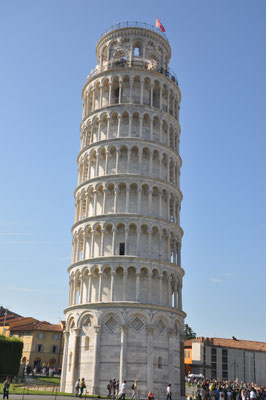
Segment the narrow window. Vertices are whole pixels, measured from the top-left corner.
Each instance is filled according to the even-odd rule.
[[[42,346],[43,348],[42,344],[38,344],[37,347],[37,352],[42,352]]]
[[[57,353],[57,347],[58,346],[54,345],[52,347],[52,353]]]
[[[86,336],[85,341],[85,350],[89,350],[89,338],[90,337]]]
[[[119,254],[120,255],[125,255],[125,243],[120,243]]]
[[[140,51],[139,47],[135,47],[134,50],[134,56],[140,56]]]
[[[162,359],[160,356],[158,359],[158,369],[162,369]]]

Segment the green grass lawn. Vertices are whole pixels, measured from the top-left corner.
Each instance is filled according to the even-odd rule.
[[[59,385],[60,383],[60,377],[35,377],[36,381],[40,382],[42,384],[54,384]]]

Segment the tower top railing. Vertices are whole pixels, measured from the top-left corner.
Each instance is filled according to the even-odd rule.
[[[157,28],[153,25],[145,23],[132,21],[126,21],[124,22],[120,22],[108,28],[101,34],[100,38],[105,35],[105,34],[114,30],[122,29],[123,28],[134,27],[151,30],[152,31],[160,35],[168,42],[170,41],[168,39],[164,32],[161,32],[160,29]]]
[[[149,67],[149,63],[148,65],[149,60],[142,59],[136,60],[132,60],[131,62],[121,59],[123,60],[116,60],[102,65],[102,68],[100,68],[100,65],[96,65],[96,67],[90,71],[89,75],[87,76],[87,80],[91,79],[94,76],[100,73],[110,69],[114,69],[133,68],[139,69],[146,70],[150,72],[156,72],[161,74],[167,77],[172,81],[178,86],[178,80],[176,75],[172,70],[172,69],[168,67],[167,69],[153,67]]]

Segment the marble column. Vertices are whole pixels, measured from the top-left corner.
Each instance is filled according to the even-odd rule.
[[[148,257],[150,257],[151,259],[152,255],[152,233],[153,233],[152,229],[149,229],[148,232]]]
[[[104,245],[105,233],[105,229],[102,229],[101,232],[101,243],[100,256],[104,256]]]
[[[182,310],[182,285],[180,282],[178,285],[178,309]]]
[[[178,308],[177,295],[177,285],[175,282],[174,289],[174,307],[177,308]]]
[[[74,391],[74,386],[78,376],[79,357],[79,352],[80,334],[80,329],[76,328],[74,330],[73,328],[74,336],[74,346],[73,357],[72,376],[72,380],[71,378],[72,384],[73,389]]]
[[[126,301],[126,287],[127,277],[128,273],[127,275],[127,270],[123,272],[123,301]]]
[[[127,328],[125,325],[121,325],[121,335],[120,354],[120,370],[119,377],[120,389],[122,384],[126,379],[126,354],[127,334]]]
[[[90,254],[90,258],[93,258],[94,256],[94,238],[95,232],[93,229],[91,232],[91,243]]]
[[[118,174],[119,170],[119,161],[120,151],[117,150],[116,153],[116,174]]]
[[[141,207],[141,202],[142,188],[138,188],[138,192],[137,207],[137,212],[140,213]]]
[[[116,255],[116,233],[117,229],[115,228],[112,229],[113,234],[112,241],[112,255]]]
[[[132,135],[132,121],[133,117],[131,113],[129,116],[129,137],[133,136]]]
[[[114,279],[116,275],[116,272],[112,271],[111,274],[110,290],[110,300],[111,302],[114,301]]]
[[[153,353],[153,343],[154,329],[152,326],[148,326],[146,327],[147,339],[147,390],[152,391],[153,391],[153,386],[154,382],[153,377],[154,366]]]
[[[100,270],[99,274],[99,278],[98,289],[98,301],[101,302],[102,300],[102,273]]]
[[[139,302],[140,300],[140,274],[138,271],[136,274],[136,301]]]
[[[141,229],[139,228],[137,228],[137,244],[136,248],[137,246],[136,251],[138,257],[140,254],[140,239]]]
[[[163,300],[162,298],[163,290],[162,282],[163,276],[161,275],[158,276],[159,282],[159,304],[162,304]]]
[[[140,99],[140,104],[143,104],[143,100],[144,86],[144,80],[141,80],[141,84]]]
[[[127,173],[131,172],[130,171],[130,164],[131,154],[131,150],[132,149],[128,148],[127,155]]]
[[[106,133],[107,139],[109,138],[110,134],[110,121],[111,117],[109,115],[107,118],[107,129]]]
[[[126,208],[125,212],[128,213],[129,205],[129,194],[130,190],[129,187],[126,187]]]
[[[117,213],[117,209],[118,197],[118,187],[115,187],[114,190],[114,213]]]
[[[92,275],[90,272],[88,275],[88,300],[86,300],[90,303],[91,302],[92,288]]]
[[[112,82],[109,82],[109,88],[108,101],[109,105],[111,105],[112,97],[111,99],[112,89]]]
[[[93,362],[92,381],[92,394],[94,395],[98,395],[99,393],[98,378],[99,380],[99,366],[100,354],[100,341],[101,327],[99,326],[94,326],[95,334],[94,346],[93,353]]]
[[[105,169],[104,174],[107,175],[108,173],[108,162],[110,153],[107,149],[106,154]]]
[[[142,115],[139,117],[140,123],[139,137],[142,138],[143,136],[143,116]]]
[[[123,82],[119,81],[119,94],[118,103],[120,104],[122,101],[122,83]]]
[[[118,115],[118,122],[117,137],[119,138],[121,134],[121,121],[122,117],[119,113]]]
[[[128,253],[128,238],[129,228],[126,227],[125,230],[125,255],[129,254]]]
[[[63,352],[62,369],[61,380],[60,387],[60,391],[65,391],[65,387],[67,370],[68,353],[69,341],[69,333],[68,331],[64,331],[63,333],[64,339],[64,348]]]
[[[101,213],[105,214],[106,210],[106,194],[107,190],[104,186],[103,191],[103,212]]]

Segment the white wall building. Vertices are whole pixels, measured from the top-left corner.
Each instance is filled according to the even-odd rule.
[[[238,379],[238,381],[253,382],[262,385],[266,385],[266,342],[260,342],[236,339],[234,336],[232,339],[218,338],[208,338],[201,337],[185,341],[185,346],[186,362],[191,365],[190,372],[197,374],[203,374],[206,379],[219,379],[217,380],[227,379],[233,381]]]
[[[78,185],[74,193],[76,210],[73,228],[73,246],[72,263],[69,268],[69,303],[66,312],[66,328],[61,391],[72,392],[77,377],[85,378],[88,392],[96,394],[105,394],[108,381],[114,377],[122,381],[126,379],[129,387],[136,378],[143,397],[150,390],[165,394],[167,383],[171,383],[174,396],[184,394],[181,383],[183,379],[183,326],[185,314],[182,310],[182,281],[184,274],[181,264],[181,242],[183,233],[179,218],[182,195],[179,182],[181,163],[179,152],[179,113],[181,94],[175,76],[169,72],[168,65],[171,55],[171,49],[166,37],[153,27],[143,24],[118,24],[101,37],[96,46],[97,66],[89,75],[82,92],[83,102],[83,113],[81,125],[81,148],[78,157]]]

